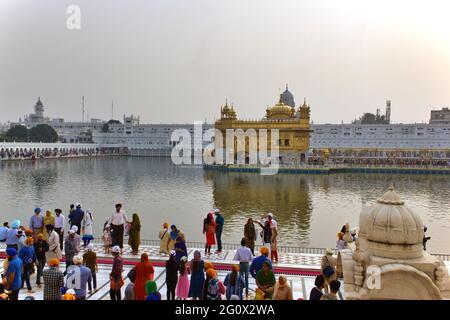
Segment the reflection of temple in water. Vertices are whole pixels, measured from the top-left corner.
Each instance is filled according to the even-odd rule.
[[[207,181],[212,183],[213,191],[213,201],[215,207],[221,208],[227,220],[242,220],[242,227],[249,217],[259,221],[262,215],[270,212],[274,214],[279,226],[280,237],[284,238],[283,245],[309,245],[310,222],[312,210],[312,205],[309,188],[308,177],[297,175],[281,175],[266,176],[248,173],[226,172],[205,171],[204,176]],[[300,242],[294,240],[290,234],[300,234]]]

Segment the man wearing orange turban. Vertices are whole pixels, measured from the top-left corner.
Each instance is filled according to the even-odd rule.
[[[263,263],[267,261],[269,263],[270,269],[272,269],[272,265],[271,261],[268,256],[269,254],[269,249],[266,247],[261,247],[260,251],[261,255],[255,258],[252,262],[249,270],[252,277],[256,279],[256,275],[262,268]]]

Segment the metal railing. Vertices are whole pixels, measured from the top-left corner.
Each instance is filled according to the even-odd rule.
[[[279,253],[298,254],[308,254],[323,255],[328,248],[315,247],[293,246],[277,246],[278,251]],[[160,240],[155,240],[141,239],[141,245],[146,246],[160,247]],[[202,249],[206,246],[204,242],[200,242],[186,241],[187,248],[195,248]],[[223,250],[237,250],[240,246],[240,244],[228,243],[222,243]],[[444,261],[450,261],[450,254],[438,253],[432,253],[430,254]],[[260,244],[255,244],[255,251],[259,250],[263,246]],[[101,238],[95,238],[94,241],[96,243],[102,243]],[[331,248],[336,255],[337,253],[337,249]]]

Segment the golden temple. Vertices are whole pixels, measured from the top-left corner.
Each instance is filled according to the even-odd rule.
[[[228,145],[226,139],[226,133],[228,129],[236,130],[240,129],[246,132],[250,129],[258,131],[262,129],[267,129],[267,150],[270,150],[271,130],[278,130],[279,134],[278,142],[280,162],[283,163],[296,164],[301,163],[306,161],[309,148],[310,132],[310,105],[307,104],[305,99],[302,105],[296,110],[292,94],[287,90],[281,94],[278,103],[271,107],[266,108],[266,116],[259,120],[242,120],[237,118],[236,112],[233,106],[229,107],[227,102],[221,108],[221,118],[215,122],[215,128],[219,130],[224,138],[223,145]],[[237,138],[233,135],[234,143],[234,152],[236,157],[237,149]],[[249,147],[249,138],[245,139],[245,152],[248,153]],[[260,146],[259,141],[257,146],[259,152]]]

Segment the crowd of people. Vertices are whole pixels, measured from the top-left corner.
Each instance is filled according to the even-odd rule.
[[[88,156],[109,155],[126,154],[126,150],[124,150],[117,148],[102,148],[80,149],[65,149],[61,150],[57,149],[45,149],[41,150],[22,148],[6,149],[2,148],[0,151],[0,159],[4,160],[13,159],[22,159],[33,160],[41,158],[70,157]]]
[[[277,279],[273,270],[273,264],[279,261],[277,246],[278,224],[271,212],[263,216],[257,222],[249,218],[243,229],[243,238],[233,258],[236,262],[222,282],[218,277],[217,272],[212,263],[203,259],[211,257],[211,248],[217,244],[216,255],[223,251],[221,238],[225,221],[221,209],[212,209],[203,221],[203,232],[205,236],[205,246],[204,255],[198,250],[194,252],[192,260],[188,261],[188,252],[184,233],[175,225],[164,224],[159,234],[160,244],[160,252],[167,254],[168,258],[165,264],[166,285],[167,289],[166,296],[168,300],[183,299],[204,300],[242,300],[246,299],[265,300],[293,300],[293,291],[285,275],[281,275]],[[19,220],[12,221],[11,227],[7,221],[0,229],[0,241],[5,241],[7,258],[4,262],[4,275],[0,289],[1,294],[11,300],[17,300],[21,289],[26,288],[29,294],[34,293],[30,276],[36,272],[36,286],[40,288],[43,284],[43,300],[83,300],[97,291],[97,258],[92,242],[94,217],[91,210],[83,210],[80,203],[70,205],[67,219],[69,227],[65,233],[66,219],[61,209],[47,210],[43,216],[41,208],[36,208],[29,222],[29,229],[22,226]],[[135,213],[130,221],[121,205],[116,203],[114,211],[103,225],[103,242],[105,253],[112,255],[112,268],[110,274],[110,300],[161,300],[161,295],[154,280],[155,269],[147,253],[141,253],[140,260],[124,277],[124,262],[122,257],[124,241],[124,235],[128,235],[128,242],[134,256],[139,254],[141,224],[139,215]],[[332,250],[328,250],[322,260],[321,273],[315,280],[315,286],[311,292],[310,299],[335,299],[341,282],[337,281],[336,262]],[[338,235],[337,249],[343,249],[349,240],[348,235],[353,242],[355,238],[346,224]],[[255,245],[259,235],[262,245],[259,256],[255,256]],[[249,288],[249,276],[255,278],[256,288]],[[60,267],[63,250],[65,259],[65,271]],[[130,280],[121,296],[125,277]]]

